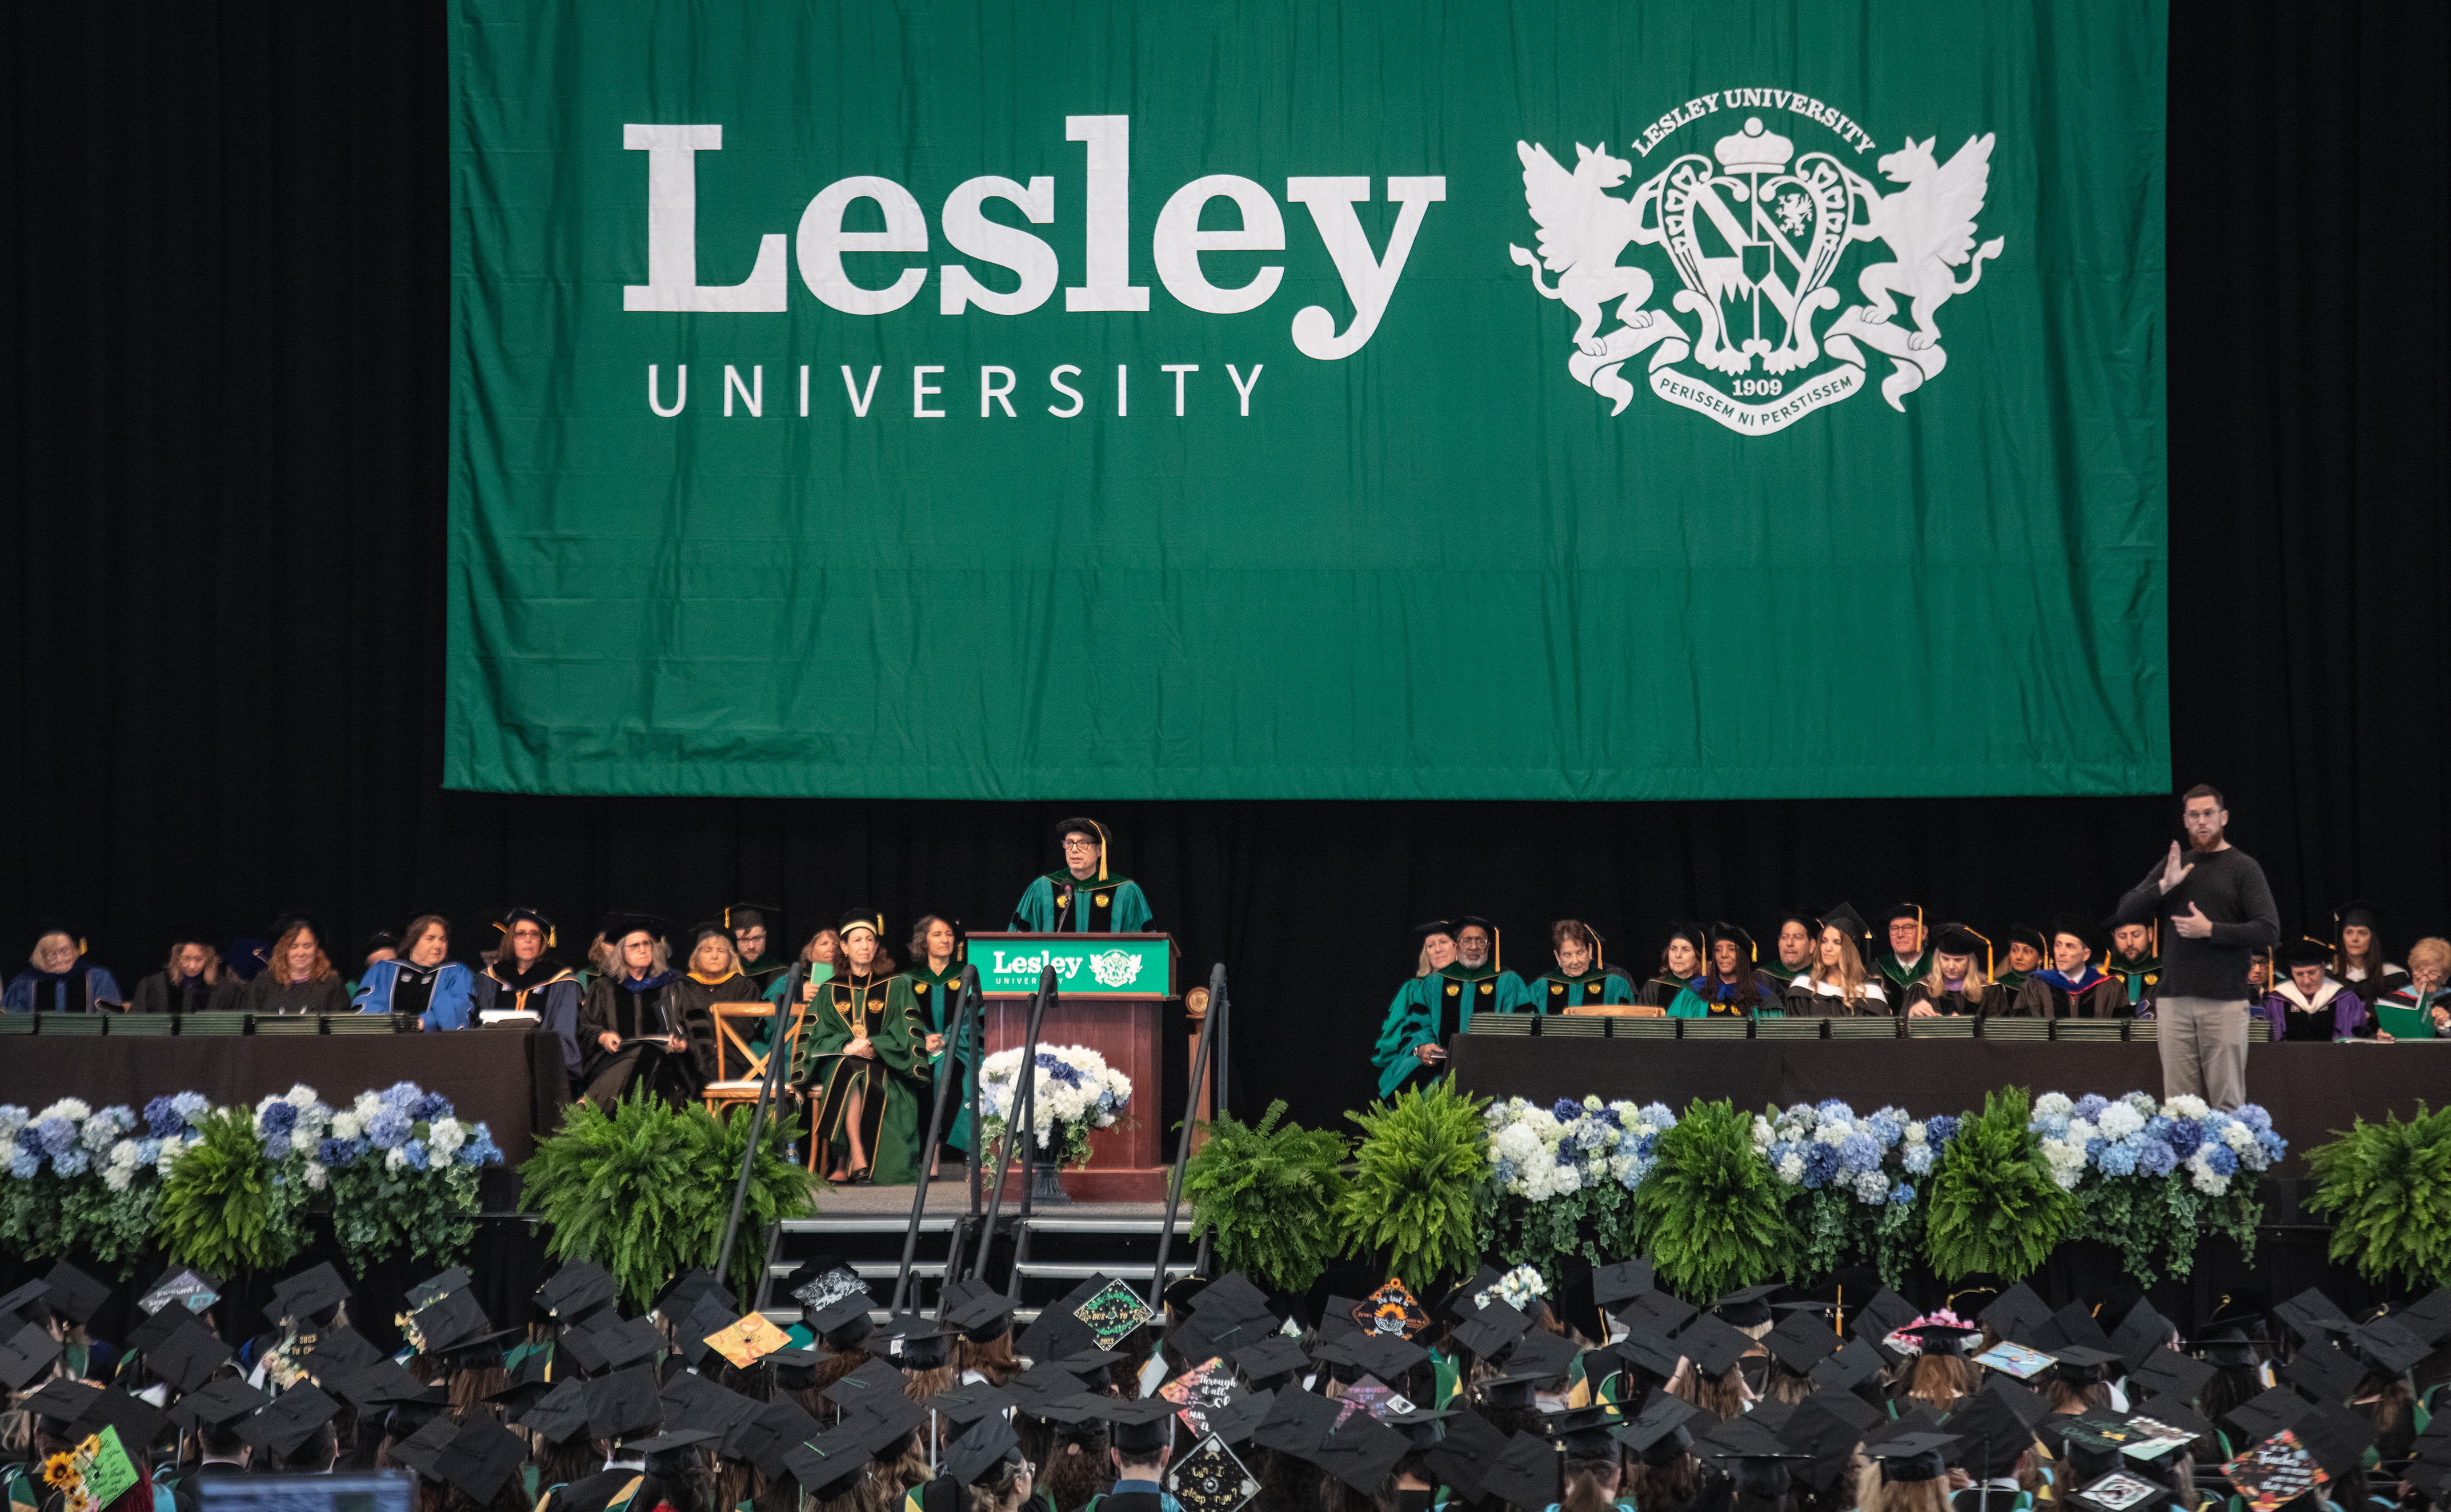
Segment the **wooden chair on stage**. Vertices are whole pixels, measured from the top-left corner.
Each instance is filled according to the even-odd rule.
[[[751,1041],[758,1029],[772,1027],[778,1008],[762,1002],[720,1002],[711,1005],[716,1030],[716,1077],[706,1084],[701,1093],[709,1111],[720,1117],[734,1105],[755,1104],[768,1072],[771,1056],[780,1050],[787,1077],[807,1015],[807,1004],[794,1004],[778,1045],[771,1039],[765,1052],[755,1051]],[[789,1090],[788,1081],[777,1084],[777,1105]]]

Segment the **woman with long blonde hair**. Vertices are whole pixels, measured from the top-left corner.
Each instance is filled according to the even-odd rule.
[[[1789,984],[1789,1011],[1824,1016],[1883,1015],[1892,1011],[1884,988],[1866,969],[1857,941],[1863,937],[1863,923],[1849,906],[1842,904],[1822,918],[1810,969]]]
[[[1960,924],[1944,924],[1935,936],[1926,973],[1910,987],[1905,995],[1905,1011],[1912,1017],[1956,1016],[1987,1016],[2007,1011],[2012,998],[2010,989],[1991,978],[1980,955],[1989,945],[1981,935]]]

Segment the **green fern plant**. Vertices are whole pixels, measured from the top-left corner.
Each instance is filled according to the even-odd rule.
[[[208,1115],[195,1132],[197,1143],[178,1155],[163,1180],[154,1211],[156,1240],[169,1259],[222,1275],[279,1268],[304,1246],[304,1208],[308,1194],[299,1183],[283,1182],[262,1148],[249,1110],[231,1108]]]
[[[1935,1165],[1927,1197],[1925,1252],[1936,1274],[1946,1281],[1979,1272],[2014,1281],[2032,1275],[2069,1235],[2081,1214],[2076,1196],[2057,1184],[2042,1156],[2039,1136],[2029,1129],[2029,1093],[2023,1088],[2008,1088],[1987,1094],[1982,1113],[1967,1116]]]
[[[1335,1206],[1346,1184],[1340,1168],[1346,1154],[1346,1140],[1335,1133],[1281,1122],[1287,1106],[1281,1100],[1273,1102],[1258,1125],[1246,1125],[1226,1112],[1206,1126],[1206,1140],[1186,1165],[1182,1190],[1190,1208],[1193,1236],[1213,1232],[1219,1261],[1273,1291],[1300,1295],[1307,1291],[1338,1251]]]
[[[584,1102],[566,1110],[560,1130],[539,1141],[536,1154],[520,1168],[523,1204],[553,1230],[547,1251],[558,1260],[587,1260],[604,1267],[634,1307],[648,1308],[674,1276],[689,1268],[714,1266],[746,1140],[747,1109],[736,1109],[721,1124],[701,1107],[676,1109],[640,1088],[610,1109]],[[815,1180],[783,1154],[789,1136],[782,1120],[769,1114],[732,1267],[736,1288],[754,1285],[767,1226],[778,1218],[802,1216],[814,1210]]]
[[[1363,1129],[1353,1177],[1334,1203],[1340,1233],[1344,1244],[1372,1254],[1385,1254],[1387,1273],[1405,1280],[1418,1295],[1444,1279],[1468,1273],[1480,1261],[1475,1217],[1476,1191],[1489,1169],[1488,1137],[1481,1113],[1488,1101],[1459,1091],[1451,1075],[1424,1089],[1406,1089],[1390,1103],[1375,1103],[1367,1111],[1345,1114]]]
[[[1726,1100],[1695,1103],[1675,1127],[1661,1133],[1655,1148],[1656,1168],[1633,1194],[1638,1242],[1648,1249],[1659,1277],[1676,1293],[1703,1302],[1776,1275],[1798,1241],[1786,1213],[1784,1189],[1752,1141],[1752,1117]]]
[[[2306,1153],[2318,1188],[2306,1206],[2333,1219],[2330,1258],[2351,1263],[2367,1279],[2381,1284],[2395,1278],[2414,1289],[2451,1284],[2451,1107],[2434,1112],[2421,1100],[2415,1116],[2403,1122],[2395,1112],[2377,1125],[2357,1118],[2350,1130]]]

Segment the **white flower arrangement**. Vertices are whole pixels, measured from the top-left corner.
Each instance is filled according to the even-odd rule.
[[[1494,1298],[1528,1314],[1534,1303],[1549,1297],[1548,1286],[1539,1270],[1527,1264],[1517,1266],[1474,1297],[1475,1307],[1483,1309]]]
[[[1658,1103],[1643,1106],[1588,1096],[1579,1103],[1563,1099],[1546,1108],[1519,1097],[1493,1103],[1484,1114],[1494,1172],[1501,1190],[1539,1204],[1611,1182],[1630,1190],[1652,1171],[1657,1138],[1677,1122],[1673,1112]]]
[[[1058,1126],[1085,1129],[1111,1128],[1127,1109],[1134,1090],[1128,1077],[1109,1066],[1098,1052],[1081,1045],[1043,1046],[1038,1047],[1033,1077],[1032,1116],[1034,1141],[1041,1149],[1059,1144],[1054,1134]],[[982,1063],[979,1083],[982,1117],[991,1137],[1002,1129],[1012,1115],[1022,1052],[1017,1048],[990,1055]]]

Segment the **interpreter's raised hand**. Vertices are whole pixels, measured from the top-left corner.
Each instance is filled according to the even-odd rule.
[[[2159,884],[2160,892],[2165,894],[2181,883],[2193,869],[2193,863],[2182,864],[2182,848],[2178,842],[2173,841],[2164,866]]]
[[[2202,913],[2200,908],[2192,902],[2186,913],[2173,916],[2173,926],[2178,933],[2185,937],[2198,939],[2208,938],[2213,927],[2213,922]]]

